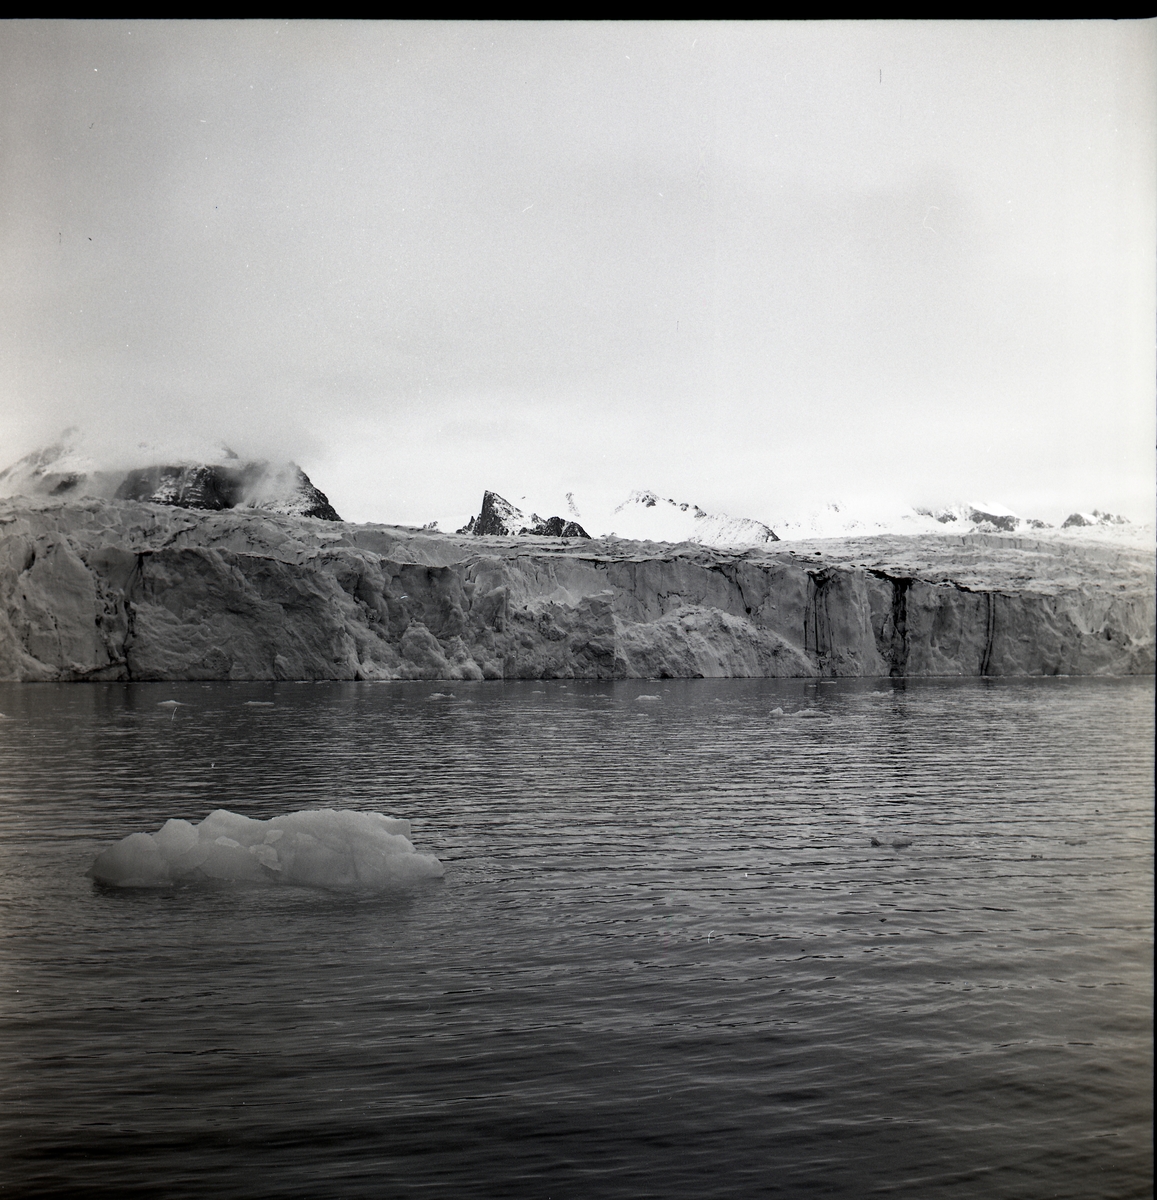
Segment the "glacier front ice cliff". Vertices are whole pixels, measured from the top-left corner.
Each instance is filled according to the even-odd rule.
[[[1154,670],[1154,556],[1152,543],[1124,540],[1119,528],[967,533],[933,523],[938,533],[817,540],[729,548],[606,539],[529,538],[422,533],[383,525],[358,525],[251,509],[199,510],[122,500],[0,500],[0,680],[336,680],[806,676],[1136,674]]]
[[[263,821],[221,809],[196,824],[172,818],[155,834],[134,833],[98,855],[87,875],[99,882],[117,887],[165,887],[182,884],[223,882],[307,886],[339,891],[379,891],[406,886],[445,874],[437,858],[417,852],[410,841],[410,822],[376,813],[329,809],[300,811]]]

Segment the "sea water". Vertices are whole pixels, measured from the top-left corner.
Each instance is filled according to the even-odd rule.
[[[340,1197],[1129,1197],[1152,1193],[1153,681],[1038,680],[5,685],[0,687],[0,1176],[6,1196]],[[328,806],[408,818],[415,847],[443,862],[445,878],[371,897],[294,887],[107,888],[84,876],[97,853],[126,836],[223,808],[257,818]]]

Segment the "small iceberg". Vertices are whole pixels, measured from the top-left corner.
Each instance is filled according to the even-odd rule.
[[[221,882],[307,886],[346,892],[377,891],[407,886],[445,874],[437,857],[417,852],[409,840],[410,822],[377,813],[327,809],[301,811],[261,821],[219,808],[198,824],[171,818],[154,834],[134,833],[98,855],[86,875],[101,883],[118,887],[168,887],[173,885]]]

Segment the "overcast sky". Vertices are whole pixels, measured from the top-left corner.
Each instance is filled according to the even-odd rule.
[[[346,518],[418,522],[477,510],[483,487],[531,498],[622,498],[636,486],[764,521],[825,500],[989,500],[1047,519],[1093,505],[1153,519],[1157,26],[1152,22],[683,24],[19,22],[0,24],[1,165],[0,466],[76,423],[106,449],[222,438],[244,453],[296,457]]]

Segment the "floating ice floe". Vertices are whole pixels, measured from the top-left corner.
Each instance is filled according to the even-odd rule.
[[[418,853],[409,839],[410,822],[377,813],[327,809],[301,811],[261,821],[219,808],[198,824],[171,818],[156,834],[134,833],[97,856],[87,875],[99,882],[120,887],[162,887],[218,881],[317,887],[340,891],[377,891],[406,886],[445,874],[443,866],[434,856]]]

